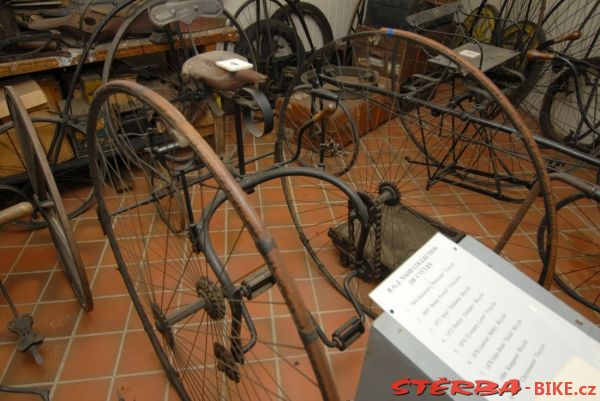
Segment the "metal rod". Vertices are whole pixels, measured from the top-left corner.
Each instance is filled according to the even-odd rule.
[[[209,305],[206,299],[203,295],[202,298],[195,302],[191,304],[187,305],[180,309],[169,315],[165,318],[165,322],[168,327],[172,327],[179,322],[194,314],[200,310],[204,309]]]

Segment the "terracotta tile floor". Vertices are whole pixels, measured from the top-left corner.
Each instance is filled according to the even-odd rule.
[[[30,355],[17,352],[14,337],[4,326],[12,317],[3,298],[0,303],[0,357],[0,382],[4,385],[28,385],[50,388],[53,401],[121,401],[160,401],[177,399],[166,378],[135,313],[122,280],[116,269],[115,259],[92,210],[71,221],[91,283],[95,304],[95,310],[87,315],[80,310],[63,275],[49,236],[45,230],[27,231],[10,225],[0,229],[0,272],[20,313],[31,312],[34,317],[34,328],[46,338],[41,350],[45,360],[43,365],[36,365]],[[297,238],[294,227],[281,216],[287,211],[281,188],[266,185],[256,195],[262,214],[289,264],[295,266],[292,273],[308,306],[329,334],[352,315],[352,308],[331,286],[314,267]],[[353,399],[367,340],[366,334],[346,352],[333,351],[329,355],[343,400]],[[504,209],[496,209],[491,212],[483,205],[480,213],[448,217],[478,231],[485,228],[480,238],[485,242],[492,242],[501,234],[495,223],[515,209],[508,204]],[[516,241],[510,244],[509,255],[520,260],[519,266],[526,271],[537,259],[533,237],[540,214],[531,218],[530,226],[520,229]],[[284,332],[292,330],[286,309],[279,307],[274,309],[257,308],[254,312],[258,322],[267,323],[272,317],[276,327]],[[596,323],[600,323],[600,316],[583,307],[557,289],[553,289],[555,294]],[[343,274],[335,249],[328,247],[321,251],[334,274]],[[247,146],[248,156],[272,149],[271,138],[264,138]],[[457,197],[468,203],[473,203],[473,195],[468,191],[456,188],[450,193],[431,194],[442,197]],[[34,398],[0,394],[0,400],[29,400]],[[265,165],[265,160],[250,165],[251,170]],[[436,213],[453,213],[453,210],[438,209]],[[237,262],[246,263],[248,259],[242,258]]]

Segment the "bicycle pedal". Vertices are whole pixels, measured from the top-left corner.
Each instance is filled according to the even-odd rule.
[[[337,348],[341,351],[343,351],[351,345],[359,338],[364,334],[365,330],[364,324],[360,318],[354,316],[334,332],[332,337],[334,342],[337,344]]]
[[[268,290],[275,284],[275,280],[273,275],[268,267],[264,267],[248,275],[242,282],[240,290],[241,294],[249,300],[251,300]]]

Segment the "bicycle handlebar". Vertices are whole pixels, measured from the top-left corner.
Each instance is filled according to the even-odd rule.
[[[4,209],[0,210],[0,226],[30,215],[32,215],[35,211],[33,204],[29,202],[21,202],[19,203]]]

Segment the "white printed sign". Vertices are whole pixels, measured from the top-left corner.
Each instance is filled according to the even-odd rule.
[[[596,369],[600,369],[600,344],[530,296],[465,250],[442,235],[437,234],[370,294],[371,298],[461,377],[467,380],[485,379],[501,383],[515,379],[521,380],[521,386],[532,386],[535,381],[552,381],[573,358],[580,358]],[[533,391],[523,391],[514,397],[505,395],[501,399],[533,400]],[[500,399],[494,396],[489,399]]]
[[[459,54],[465,57],[472,58],[476,58],[480,57],[481,53],[471,50],[466,49],[459,52]]]

